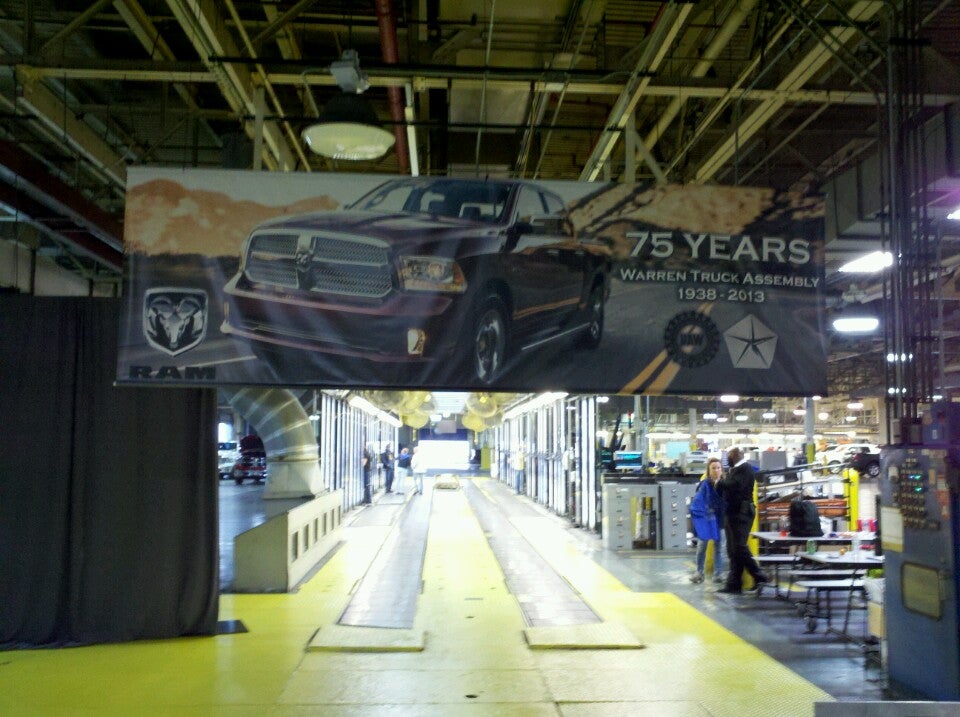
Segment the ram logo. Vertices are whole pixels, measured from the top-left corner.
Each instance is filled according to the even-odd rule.
[[[204,339],[207,325],[208,303],[207,294],[204,290],[162,287],[147,290],[144,297],[143,314],[143,329],[145,337],[151,346],[172,356],[176,356],[197,346]]]

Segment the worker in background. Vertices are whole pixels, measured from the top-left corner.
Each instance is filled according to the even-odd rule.
[[[724,587],[716,592],[738,594],[742,592],[743,571],[747,570],[753,578],[756,589],[769,580],[761,571],[748,546],[747,542],[756,514],[754,499],[755,472],[738,447],[732,447],[727,454],[729,469],[728,474],[717,483],[718,491],[725,503],[727,549],[730,567]]]
[[[719,458],[709,458],[707,465],[707,470],[702,476],[695,495],[689,508],[697,541],[696,560],[696,573],[690,578],[692,583],[702,583],[704,579],[706,557],[709,544],[713,542],[713,581],[718,584],[723,579],[724,525],[724,502],[715,487],[722,476],[722,465]]]

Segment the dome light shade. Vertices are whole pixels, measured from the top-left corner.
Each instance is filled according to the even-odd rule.
[[[393,134],[383,129],[370,103],[361,95],[344,93],[333,97],[325,105],[316,124],[311,125],[303,130],[302,135],[309,148],[317,154],[334,159],[353,160],[369,160],[381,158],[394,146],[395,139]]]

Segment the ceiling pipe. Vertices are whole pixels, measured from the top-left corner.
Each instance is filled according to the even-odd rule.
[[[387,89],[394,135],[397,156],[400,174],[408,174],[410,170],[410,164],[409,160],[410,152],[407,140],[407,130],[405,124],[405,104],[402,87],[392,86]],[[376,0],[377,21],[380,34],[380,41],[383,61],[389,64],[399,64],[399,56],[396,19],[393,9],[393,4],[391,0]]]

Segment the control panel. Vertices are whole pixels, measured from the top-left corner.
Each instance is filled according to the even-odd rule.
[[[945,444],[944,437],[958,436],[960,430],[950,422],[960,417],[952,408],[941,426],[930,423],[927,439],[943,442],[938,446],[914,445],[885,447],[881,461],[881,496],[880,531],[884,554],[884,572],[885,586],[883,602],[887,648],[887,674],[894,691],[905,688],[906,694],[919,693],[935,700],[957,700],[960,696],[960,631],[958,627],[958,577],[960,573],[960,541],[957,534],[956,464],[952,456],[957,446]]]
[[[899,466],[889,466],[888,475],[892,490],[893,507],[899,508],[903,523],[903,527],[918,530],[938,531],[940,527],[939,514],[939,507],[935,489],[932,496],[928,488],[928,481],[932,481],[936,489],[936,472],[933,466],[925,465],[926,461],[922,461],[920,456],[909,456],[904,457]]]

